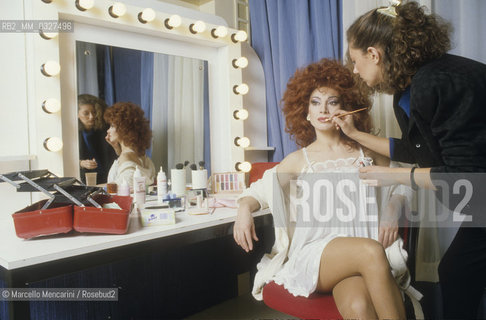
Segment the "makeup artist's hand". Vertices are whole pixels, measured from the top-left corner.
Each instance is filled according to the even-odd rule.
[[[402,184],[409,185],[410,168],[393,168],[381,166],[367,166],[359,169],[359,176],[365,184],[372,186],[385,186],[397,184]]]
[[[234,226],[233,231],[233,235],[236,243],[240,246],[247,252],[251,251],[253,248],[253,240],[257,241],[259,240],[256,234],[255,229],[254,220],[251,213],[250,209],[246,206],[239,206],[237,217]]]
[[[95,159],[94,158],[92,159],[81,160],[80,162],[80,166],[83,168],[91,170],[97,168],[97,163]]]
[[[332,123],[336,128],[337,129],[341,129],[345,135],[351,137],[354,133],[358,131],[355,127],[354,124],[354,119],[352,114],[341,117],[336,117],[342,114],[346,113],[349,111],[341,110],[337,110],[331,114],[331,118],[330,118]]]

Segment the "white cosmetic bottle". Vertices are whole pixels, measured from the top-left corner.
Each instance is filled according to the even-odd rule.
[[[130,187],[126,180],[127,179],[123,179],[123,181],[121,185],[119,186],[118,191],[118,195],[123,196],[130,196]]]
[[[175,196],[183,196],[185,195],[186,183],[186,171],[183,167],[182,169],[171,169],[171,182],[172,180],[171,191],[173,193],[177,195]]]
[[[165,173],[163,170],[162,165],[157,175],[157,199],[159,203],[162,203],[167,193],[167,178]]]
[[[142,175],[140,170],[138,166],[136,166],[136,169],[133,176],[133,182],[134,198],[135,202],[140,209],[145,204],[146,188],[145,183],[145,179]]]

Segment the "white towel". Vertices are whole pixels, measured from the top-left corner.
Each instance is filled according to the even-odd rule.
[[[392,270],[392,274],[396,280],[397,284],[402,291],[403,292],[408,295],[413,305],[416,319],[424,319],[424,316],[422,308],[419,302],[423,296],[422,294],[410,285],[411,277],[408,269],[406,263],[408,256],[407,252],[403,248],[403,240],[399,237],[395,242],[386,249],[385,252]]]

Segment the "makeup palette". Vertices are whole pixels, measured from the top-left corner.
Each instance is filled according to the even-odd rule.
[[[217,173],[212,175],[212,184],[213,188],[212,189],[213,193],[238,193],[242,191],[246,188],[245,181],[245,173],[241,172],[229,172],[227,173]]]

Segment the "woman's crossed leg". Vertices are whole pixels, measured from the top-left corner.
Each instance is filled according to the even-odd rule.
[[[335,302],[340,313],[344,319],[377,319],[378,317],[374,308],[371,298],[363,278],[360,276],[353,276],[345,279],[336,284],[332,291]]]
[[[381,244],[373,239],[363,238],[341,237],[332,240],[322,252],[317,290],[321,292],[333,292],[338,309],[345,318],[364,318],[371,317],[383,319],[405,319],[405,311],[400,291],[391,273],[390,267],[383,248]],[[371,306],[363,306],[364,303],[371,303]],[[357,301],[349,301],[353,298]]]

